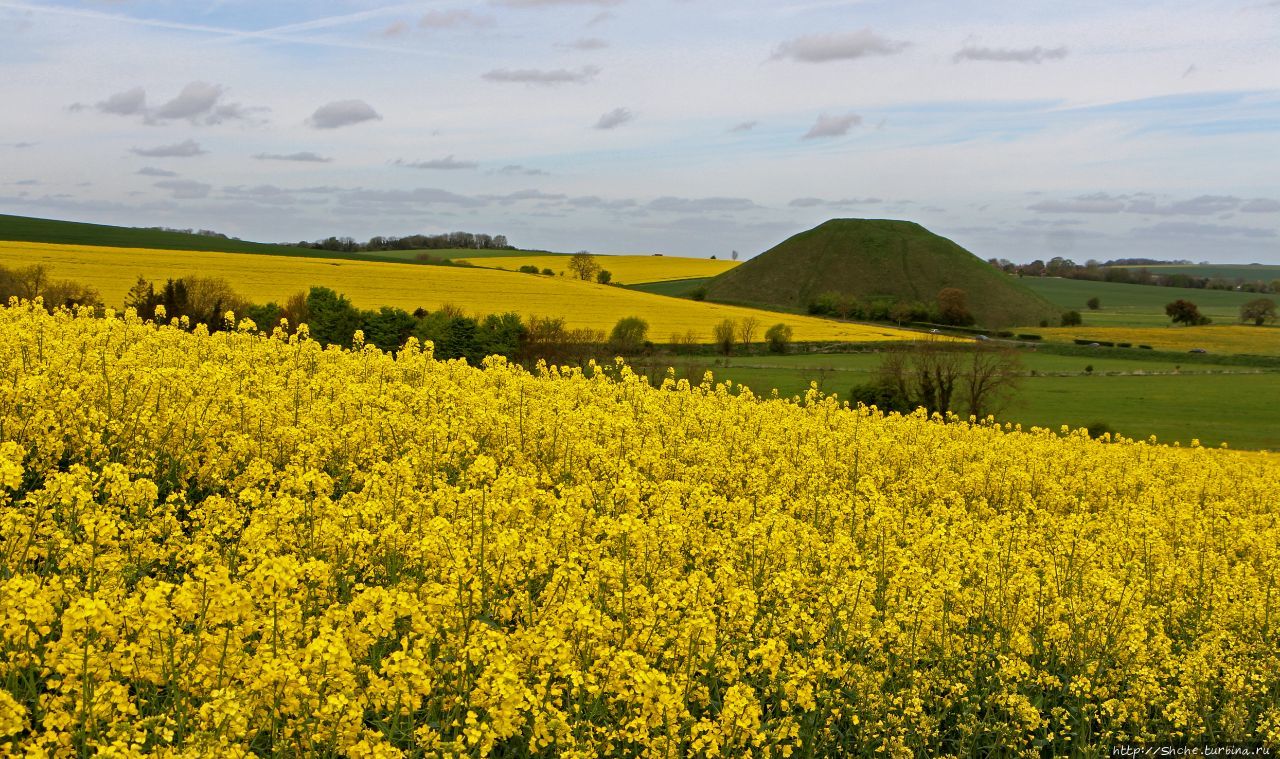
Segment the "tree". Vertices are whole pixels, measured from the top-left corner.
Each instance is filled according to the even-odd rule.
[[[770,327],[765,334],[765,338],[768,343],[770,351],[776,353],[786,353],[792,339],[793,331],[791,327],[784,323],[779,323]]]
[[[736,261],[739,259],[739,252],[736,250],[732,250],[731,253],[731,260]]]
[[[1165,311],[1175,324],[1180,323],[1188,325],[1204,325],[1210,323],[1210,319],[1201,315],[1195,303],[1183,299],[1179,299],[1166,305]]]
[[[1097,296],[1090,298],[1087,302],[1087,307],[1091,310],[1100,310],[1100,300]]]
[[[1063,313],[1061,317],[1061,326],[1067,327],[1070,326],[1080,326],[1083,322],[1081,314],[1077,311],[1072,310]]]
[[[600,269],[595,276],[597,282],[601,284],[610,284],[612,275],[610,271],[606,270]]]
[[[984,345],[959,348],[947,343],[923,342],[887,352],[870,385],[855,388],[853,399],[872,405],[867,399],[872,399],[880,410],[908,411],[921,406],[931,413],[944,413],[953,411],[962,406],[971,415],[981,418],[1001,409],[1016,390],[1021,376],[1020,363],[1016,353],[1007,349]]]
[[[631,355],[639,352],[647,338],[648,322],[640,317],[630,316],[620,319],[614,326],[609,337],[610,346],[616,351],[624,355]]]
[[[738,327],[738,332],[739,340],[744,346],[748,346],[754,342],[756,334],[759,328],[759,321],[756,317],[748,316],[740,320]]]
[[[412,315],[402,309],[384,306],[377,311],[366,311],[361,316],[361,328],[364,333],[366,342],[375,346],[384,351],[390,352],[399,350],[407,339],[413,332],[417,322]]]
[[[602,268],[594,256],[585,251],[581,251],[572,255],[568,264],[569,269],[575,273],[579,279],[586,281],[590,281],[596,274]]]
[[[1021,364],[1017,354],[1011,349],[984,347],[970,350],[964,380],[963,393],[968,413],[980,419],[1002,410],[1018,387],[1021,379]]]
[[[943,323],[961,326],[965,326],[973,324],[975,320],[973,316],[969,311],[966,304],[967,296],[966,292],[958,288],[945,288],[938,293],[937,300],[941,319]]]
[[[127,294],[124,303],[125,308],[133,308],[141,318],[151,318],[154,314],[156,306],[160,304],[160,300],[154,290],[154,285],[140,275]]]
[[[361,316],[347,298],[326,287],[311,287],[306,300],[306,307],[309,314],[308,324],[311,337],[322,344],[335,344],[350,348],[355,330],[359,328],[361,321]]]
[[[1268,322],[1274,322],[1277,318],[1277,305],[1274,299],[1267,298],[1258,298],[1242,305],[1240,311],[1241,322],[1248,322],[1252,321],[1255,325],[1260,326]]]
[[[714,325],[712,332],[713,341],[725,355],[729,355],[732,351],[737,333],[737,329],[735,324],[732,319],[727,318]]]

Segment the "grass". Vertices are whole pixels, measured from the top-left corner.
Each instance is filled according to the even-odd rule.
[[[239,294],[255,302],[283,301],[292,294],[322,284],[348,296],[357,307],[374,308],[385,305],[412,310],[420,306],[432,311],[449,302],[470,313],[496,313],[514,311],[522,315],[563,316],[571,326],[609,331],[620,318],[635,315],[648,320],[651,340],[666,341],[673,334],[692,332],[698,340],[709,343],[712,326],[724,319],[756,318],[762,330],[782,320],[792,326],[797,340],[868,342],[919,338],[921,334],[887,327],[840,322],[799,315],[781,315],[740,307],[668,298],[643,292],[556,277],[543,277],[480,268],[430,266],[360,261],[244,255],[210,252],[172,251],[0,242],[0,265],[13,267],[42,262],[55,278],[75,280],[98,288],[107,304],[120,308],[128,291],[140,275],[157,282],[192,275],[225,278]]]
[[[711,279],[708,277],[697,277],[693,278],[645,283],[628,286],[632,289],[672,297],[689,297],[698,289],[704,286]]]
[[[1118,267],[1136,271],[1144,268],[1154,274],[1184,274],[1195,277],[1219,278],[1230,281],[1242,280],[1247,282],[1280,280],[1280,265],[1258,264],[1212,264],[1210,265],[1165,265]]]
[[[1193,438],[1214,446],[1224,442],[1235,448],[1280,450],[1280,406],[1273,400],[1280,397],[1280,373],[1208,363],[1187,364],[1164,357],[1151,361],[1128,358],[1064,356],[1038,351],[1022,353],[1024,369],[1038,373],[1024,378],[1014,403],[997,418],[1011,423],[1057,429],[1064,424],[1076,429],[1101,421],[1125,436],[1145,439],[1154,434],[1160,441],[1188,444]],[[699,380],[705,371],[712,371],[718,381],[731,380],[765,396],[775,387],[783,397],[802,395],[815,380],[822,391],[847,397],[852,387],[868,382],[882,357],[871,352],[858,354],[821,354],[779,356],[701,357],[656,358],[649,363],[650,374],[660,375],[666,364],[675,363],[681,376]],[[1088,365],[1094,366],[1091,374],[1084,372]]]
[[[465,257],[474,259],[509,256],[526,256],[533,252],[549,256],[558,255],[540,251],[506,250],[446,249],[365,252],[340,252],[317,250],[290,245],[252,242],[229,238],[153,229],[113,226],[0,214],[0,241],[24,242],[180,251],[224,252],[346,260],[389,262],[412,262],[424,252],[436,258],[448,260]]]
[[[1164,310],[1165,305],[1179,299],[1189,300],[1197,305],[1201,313],[1219,323],[1238,323],[1240,305],[1262,296],[1256,294],[1231,291],[1163,287],[1045,277],[1022,277],[1022,283],[1063,310],[1075,310],[1081,313],[1086,326],[1156,327],[1169,325],[1170,321]],[[1093,312],[1087,308],[1087,300],[1098,296],[1102,309]]]
[[[718,260],[669,256],[637,255],[597,255],[596,260],[600,266],[611,273],[613,283],[626,285],[683,280],[710,277],[733,268],[738,263],[728,260]],[[516,271],[521,267],[531,265],[540,269],[551,268],[559,275],[573,276],[568,267],[568,258],[562,255],[529,256],[525,255],[492,259],[474,257],[458,259],[477,265]]]
[[[836,219],[794,236],[707,283],[707,298],[717,301],[802,309],[829,292],[852,298],[882,297],[933,306],[941,290],[956,287],[967,294],[967,307],[982,325],[1038,324],[1042,319],[1060,317],[1059,308],[955,243],[911,222],[887,220]]]

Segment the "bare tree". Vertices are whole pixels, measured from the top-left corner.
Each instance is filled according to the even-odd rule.
[[[602,268],[594,256],[585,251],[581,251],[572,255],[568,264],[570,270],[576,274],[580,280],[591,281]]]
[[[713,341],[725,355],[729,355],[732,351],[737,333],[737,330],[733,320],[727,318],[714,325],[712,333]]]
[[[878,388],[878,397],[893,399],[892,405],[907,408],[922,406],[932,413],[945,413],[959,410],[962,406],[971,415],[982,418],[1005,407],[1019,385],[1021,374],[1020,362],[1016,353],[1008,349],[986,346],[960,346],[938,342],[924,342],[887,352],[873,380],[873,387]]]
[[[760,322],[756,317],[749,316],[741,319],[738,325],[738,334],[739,340],[744,346],[748,346],[755,341],[756,334],[759,330]]]
[[[964,394],[968,413],[980,419],[988,415],[1003,411],[1020,385],[1021,377],[1021,363],[1016,352],[1010,349],[983,346],[970,349],[965,374]]]

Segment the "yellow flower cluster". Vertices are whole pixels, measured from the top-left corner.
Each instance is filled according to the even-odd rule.
[[[522,370],[491,359],[485,370],[432,359],[429,345],[399,352],[325,350],[309,339],[235,331],[211,335],[125,318],[53,315],[21,305],[0,310],[0,754],[130,756],[853,756],[1101,754],[1107,743],[1155,738],[1280,741],[1279,461],[1273,456],[1090,440],[1084,435],[854,410],[812,392],[798,404],[711,383],[650,386],[627,371]]]

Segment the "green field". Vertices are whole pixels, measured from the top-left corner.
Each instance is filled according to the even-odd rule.
[[[1246,282],[1264,281],[1269,282],[1280,280],[1280,265],[1252,264],[1211,264],[1209,265],[1163,265],[1120,267],[1136,271],[1144,268],[1154,274],[1183,274],[1196,277],[1218,278],[1231,281],[1242,280]]]
[[[524,256],[532,253],[552,255],[544,251],[453,249],[362,252],[334,252],[280,244],[259,243],[227,238],[154,229],[113,226],[0,214],[0,240],[7,241],[164,250],[239,253],[346,260],[413,263],[419,255],[426,253],[437,259],[474,258]]]
[[[1200,440],[1204,445],[1227,443],[1234,448],[1280,450],[1280,373],[1273,368],[1242,366],[1161,356],[1153,360],[1067,355],[1028,350],[1020,355],[1026,375],[1012,404],[996,418],[1013,423],[1055,428],[1062,425],[1081,427],[1102,421],[1124,436],[1146,438],[1152,435],[1165,442]],[[786,397],[803,394],[815,380],[823,392],[848,397],[851,388],[869,381],[882,356],[869,353],[722,357],[662,357],[639,363],[639,369],[659,378],[667,364],[676,364],[678,375],[698,382],[705,371],[712,371],[717,381],[729,380],[749,387],[760,396],[775,388]]]
[[[690,297],[692,293],[711,279],[710,277],[693,278],[636,284],[626,286],[630,289],[673,297]]]
[[[1170,321],[1164,310],[1166,304],[1179,299],[1189,300],[1197,305],[1201,313],[1219,323],[1239,323],[1239,306],[1261,296],[1251,293],[1217,290],[1176,288],[1090,281],[1048,277],[1024,277],[1019,280],[1028,287],[1064,310],[1075,310],[1081,312],[1085,325],[1102,326],[1128,326],[1143,327],[1168,325]],[[1086,302],[1093,297],[1099,297],[1101,304],[1100,310],[1090,311]]]

